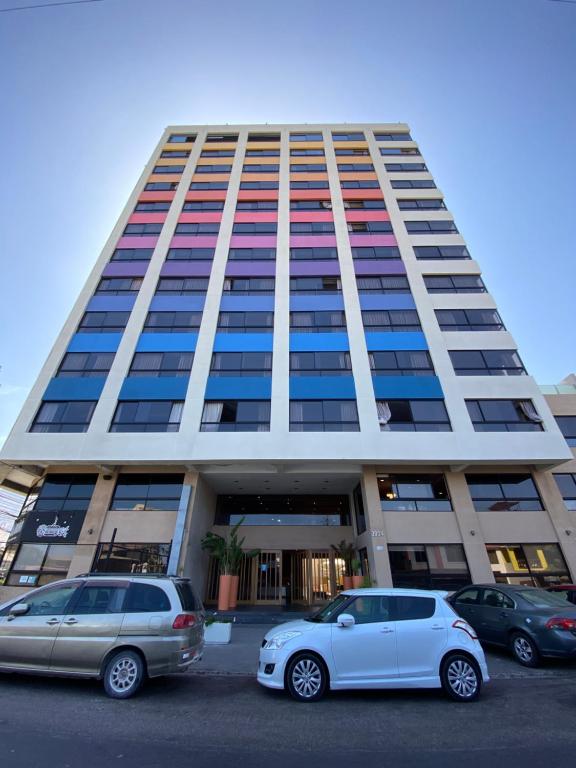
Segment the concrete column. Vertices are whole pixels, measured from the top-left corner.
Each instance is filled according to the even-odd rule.
[[[392,577],[388,549],[388,539],[385,528],[384,517],[381,508],[375,467],[365,467],[363,477],[362,485],[367,531],[359,537],[357,542],[359,547],[366,547],[370,566],[371,576],[377,586],[384,587],[392,586]]]
[[[553,476],[552,472],[534,471],[532,475],[544,505],[557,536],[558,541],[571,574],[572,581],[576,581],[576,531],[572,520],[567,510],[560,492]]]
[[[68,576],[74,576],[80,573],[87,572],[91,570],[98,545],[115,486],[116,474],[99,474],[78,540],[74,555],[69,568]]]
[[[479,516],[474,507],[469,491],[465,476],[462,472],[446,472],[445,476],[453,506],[470,572],[472,582],[482,583],[487,582],[494,582],[494,578],[487,553],[485,542],[482,533]]]

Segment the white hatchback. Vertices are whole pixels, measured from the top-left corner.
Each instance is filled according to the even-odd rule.
[[[295,700],[306,702],[318,701],[327,690],[414,688],[442,688],[454,701],[469,702],[478,698],[483,682],[490,681],[484,653],[473,629],[456,614],[444,598],[447,593],[424,590],[365,588],[343,592],[311,617],[279,625],[267,633],[261,647],[257,679],[263,686],[276,689],[287,689]]]

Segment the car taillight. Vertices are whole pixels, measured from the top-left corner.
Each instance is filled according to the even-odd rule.
[[[459,629],[465,632],[473,639],[476,640],[478,639],[476,634],[472,628],[464,621],[460,619],[453,622],[452,627]]]
[[[576,631],[576,619],[570,618],[559,617],[555,617],[548,620],[546,624],[546,629],[556,629],[570,631]]]
[[[184,629],[189,628],[195,625],[197,621],[196,615],[192,613],[185,614],[179,614],[175,619],[173,623],[173,629],[181,630]]]

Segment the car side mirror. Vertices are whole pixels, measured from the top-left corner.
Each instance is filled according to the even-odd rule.
[[[354,626],[355,622],[354,615],[344,613],[339,615],[337,620],[338,626],[344,628],[348,628]]]
[[[30,607],[27,603],[18,603],[11,607],[9,614],[15,617],[24,615],[29,612]]]

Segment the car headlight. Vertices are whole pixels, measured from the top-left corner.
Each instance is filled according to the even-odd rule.
[[[266,649],[280,649],[290,640],[302,634],[302,632],[298,631],[285,631],[275,635],[267,641],[264,647]]]

